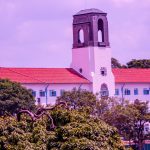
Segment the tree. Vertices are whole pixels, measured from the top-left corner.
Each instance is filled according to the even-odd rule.
[[[130,68],[150,68],[150,59],[143,59],[135,60],[137,59],[133,59],[127,63],[127,67]]]
[[[112,68],[122,68],[122,66],[117,59],[113,58],[111,58],[111,64]]]
[[[4,115],[5,112],[9,112],[11,114],[17,113],[20,109],[27,109],[31,110],[34,109],[35,105],[35,101],[33,96],[31,90],[27,90],[26,88],[21,86],[21,84],[14,82],[12,82],[6,79],[0,79],[0,111],[0,115]]]
[[[110,125],[116,127],[118,130],[119,134],[125,138],[127,140],[132,141],[130,140],[134,141],[134,143],[138,145],[138,149],[141,150],[142,150],[144,140],[146,140],[150,138],[149,135],[150,134],[149,132],[145,133],[144,131],[144,127],[146,123],[150,121],[150,114],[148,110],[148,103],[146,102],[140,102],[139,100],[135,100],[135,102],[133,103],[126,102],[124,105],[118,103],[118,104],[110,106],[109,104],[109,109],[107,109],[102,115],[101,113],[101,118]]]
[[[66,102],[71,109],[79,110],[84,111],[86,111],[90,113],[93,113],[96,107],[97,100],[96,95],[93,94],[93,93],[86,90],[80,89],[75,89],[75,88],[71,91],[65,91],[62,96],[58,97],[56,101],[58,101],[56,102],[62,101]]]
[[[62,108],[58,108],[49,112],[50,113],[54,121],[56,128],[52,130],[47,130],[47,128],[50,124],[46,117],[41,118],[35,122],[34,122],[31,127],[31,123],[28,118],[20,121],[22,122],[17,122],[15,118],[11,117],[0,118],[0,149],[7,150],[15,149],[24,150],[24,149],[29,150],[46,150],[44,149],[51,150],[107,150],[105,149],[114,150],[124,150],[119,136],[115,128],[110,126],[100,119],[91,117],[85,113],[78,112],[77,110],[70,110]]]

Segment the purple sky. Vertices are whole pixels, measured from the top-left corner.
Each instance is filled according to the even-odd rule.
[[[69,67],[71,60],[72,36],[72,15],[76,13],[82,9],[89,8],[97,8],[108,13],[109,29],[110,42],[112,50],[112,56],[116,58],[121,62],[124,63],[134,58],[138,59],[141,58],[150,58],[150,0],[61,0],[0,0],[0,66],[3,67]]]

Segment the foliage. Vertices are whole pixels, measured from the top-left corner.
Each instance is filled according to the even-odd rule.
[[[121,65],[119,61],[117,59],[113,58],[111,58],[111,64],[112,68],[150,68],[150,59],[140,59],[136,60],[138,59],[133,59],[130,61],[125,64],[127,65]]]
[[[35,101],[33,96],[32,95],[31,91],[27,90],[24,86],[23,88],[19,83],[8,81],[10,80],[4,79],[0,79],[0,111],[0,115],[4,115],[5,112],[10,112],[8,113],[13,114],[18,112],[18,110],[25,108],[23,109],[27,109],[32,110],[35,106]]]
[[[141,150],[143,145],[143,141],[149,139],[149,132],[144,132],[144,125],[148,122],[150,121],[150,114],[148,110],[148,103],[146,102],[140,102],[139,100],[135,100],[135,102],[133,103],[125,102],[124,106],[120,103],[114,103],[117,105],[109,105],[109,109],[107,109],[102,115],[101,113],[101,118],[106,122],[112,126],[116,127],[118,130],[121,136],[123,136],[126,140],[133,141],[137,144],[140,150]]]
[[[122,66],[117,59],[113,58],[111,58],[111,64],[112,68],[122,68]]]
[[[50,123],[45,116],[32,124],[29,119],[25,117],[21,122],[17,122],[15,118],[9,117],[0,117],[0,149],[15,150],[25,150],[23,149],[30,150],[46,150],[44,149],[51,150],[115,150],[122,150],[124,149],[117,133],[116,129],[108,125],[104,122],[100,120],[95,118],[91,118],[91,117],[83,113],[79,112],[75,110],[68,110],[59,108],[59,109],[51,111],[51,114],[54,120],[56,127],[54,130],[50,131],[48,129]]]
[[[140,59],[138,60],[134,59],[132,60],[127,63],[127,67],[130,68],[150,68],[150,59]]]
[[[95,96],[92,92],[86,91],[88,90],[78,89],[75,88],[71,91],[65,91],[62,96],[58,97],[57,99],[58,103],[59,101],[63,101],[67,103],[69,107],[69,108],[85,112],[86,111],[88,113],[93,113],[95,109],[97,100],[96,95]]]

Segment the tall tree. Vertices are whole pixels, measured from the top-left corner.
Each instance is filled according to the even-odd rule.
[[[12,82],[6,79],[0,79],[0,115],[4,115],[5,112],[8,112],[12,114],[16,113],[21,109],[27,109],[31,110],[34,109],[35,105],[35,101],[31,91],[26,89],[25,87],[21,86],[21,84],[14,82]]]

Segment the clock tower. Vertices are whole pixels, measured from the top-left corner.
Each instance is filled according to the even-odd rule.
[[[79,73],[90,81],[91,81],[91,91],[93,91],[93,93],[98,93],[102,97],[111,96],[109,97],[114,96],[115,90],[115,83],[114,78],[111,67],[111,50],[109,41],[108,28],[107,13],[97,9],[85,9],[87,10],[82,10],[73,16],[73,41],[72,56],[72,60],[71,67]]]

